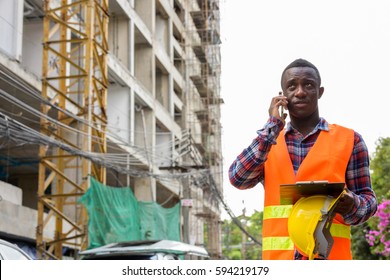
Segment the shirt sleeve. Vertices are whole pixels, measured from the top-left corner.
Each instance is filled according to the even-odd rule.
[[[271,116],[263,128],[257,131],[257,136],[247,148],[242,151],[232,163],[229,169],[229,180],[232,185],[239,189],[248,189],[253,187],[260,182],[263,182],[264,176],[264,164],[272,145],[276,144],[276,140],[281,130],[283,129],[284,123],[280,120]]]
[[[343,216],[344,221],[348,224],[357,225],[364,222],[374,215],[377,210],[377,200],[371,184],[369,165],[369,154],[365,143],[361,136],[355,132],[354,148],[347,168],[346,181],[348,189],[354,193],[355,204],[351,212]]]

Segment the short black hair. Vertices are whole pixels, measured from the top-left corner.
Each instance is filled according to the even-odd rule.
[[[315,65],[304,59],[300,58],[295,60],[288,65],[286,67],[283,71],[281,77],[281,85],[282,83],[283,76],[288,69],[296,67],[309,67],[315,70],[316,74],[317,74],[318,78],[319,85],[321,85],[321,77],[319,71]]]

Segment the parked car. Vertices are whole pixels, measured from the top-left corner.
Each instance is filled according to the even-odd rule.
[[[2,239],[0,239],[0,260],[32,260],[32,258],[25,252],[19,247],[15,244],[9,242]]]
[[[143,240],[141,241],[136,241],[113,243],[104,246],[83,251],[79,253],[81,259],[88,260],[178,260],[186,256],[196,256],[201,259],[208,259],[209,255],[205,248],[176,241],[166,240]]]

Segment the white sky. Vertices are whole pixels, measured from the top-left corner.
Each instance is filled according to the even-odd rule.
[[[242,150],[248,146],[256,135],[256,130],[262,128],[268,118],[268,108],[272,97],[278,94],[280,87],[280,75],[285,66],[297,58],[305,58],[317,66],[320,72],[325,92],[319,103],[320,115],[329,122],[350,127],[362,135],[371,155],[375,150],[378,137],[390,137],[390,130],[388,109],[390,74],[390,1],[384,0],[365,1],[361,0],[329,0],[325,1],[305,0],[274,0],[270,1],[258,0],[221,0],[222,73],[221,88],[221,95],[225,102],[222,106],[222,133],[224,164],[224,193],[226,202],[236,215],[240,215],[244,206],[249,214],[256,210],[263,210],[263,187],[261,183],[251,190],[239,191],[229,184],[227,171],[231,163]]]

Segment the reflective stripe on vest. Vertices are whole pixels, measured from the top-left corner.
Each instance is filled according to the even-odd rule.
[[[268,206],[264,207],[263,218],[263,219],[282,218],[288,218],[291,212],[292,206],[293,205],[280,205],[276,206]]]
[[[292,205],[281,205],[277,206],[270,206],[264,207],[263,216],[263,220],[278,218],[288,218],[290,214],[292,207]],[[350,238],[351,234],[351,231],[350,226],[338,223],[332,223],[330,230],[332,236],[336,237],[345,238]]]
[[[294,244],[290,238],[288,237],[264,237],[263,240],[262,246],[263,250],[294,250]]]
[[[332,223],[330,230],[330,232],[333,237],[337,237],[349,239],[351,236],[351,231],[350,226],[345,225],[341,224]]]
[[[263,245],[263,250],[294,250],[294,245],[291,239],[288,237],[281,236],[283,237],[264,237],[262,247]],[[278,206],[270,206],[264,207],[263,218],[265,220],[269,219],[288,218],[292,209],[292,205],[280,205]],[[334,237],[345,238],[349,239],[351,234],[350,226],[345,225],[337,223],[332,223],[330,230],[331,235]]]

